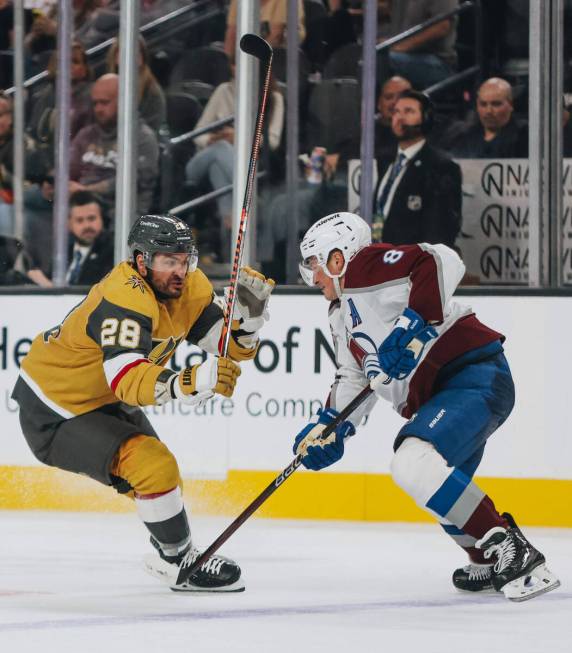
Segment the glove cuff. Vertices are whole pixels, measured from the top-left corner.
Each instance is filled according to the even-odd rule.
[[[408,306],[397,319],[394,325],[394,328],[402,328],[407,331],[408,330],[417,331],[425,326],[425,320],[415,311]]]

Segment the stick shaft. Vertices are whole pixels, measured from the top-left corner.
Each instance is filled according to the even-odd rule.
[[[230,327],[236,301],[236,286],[244,249],[244,243],[252,198],[257,164],[262,137],[262,131],[267,100],[269,91],[272,62],[272,52],[267,62],[263,90],[259,102],[256,122],[247,176],[247,180],[239,225],[236,245],[234,255],[227,303],[224,311],[222,337],[219,352],[222,357],[227,355],[231,330]]]
[[[180,571],[177,583],[185,582],[194,571],[198,568],[229,539],[232,534],[276,491],[293,473],[302,463],[303,453],[297,455],[294,459],[244,510],[195,561],[190,567],[185,568]],[[325,428],[320,437],[325,438],[335,430],[337,426],[347,419],[353,411],[373,393],[369,383]]]

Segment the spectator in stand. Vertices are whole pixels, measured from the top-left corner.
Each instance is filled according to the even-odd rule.
[[[454,46],[456,41],[456,16],[439,22],[393,46],[388,54],[392,71],[410,80],[414,88],[426,88],[441,81],[453,74],[457,63],[457,58]],[[458,0],[398,0],[392,0],[390,8],[391,19],[389,36],[395,36],[439,14],[455,9],[458,5]]]
[[[115,193],[117,150],[118,75],[111,73],[107,73],[98,79],[93,85],[91,92],[95,122],[81,129],[71,143],[70,162],[70,194],[80,190],[89,190],[95,194],[109,215],[113,215]],[[150,127],[141,122],[138,126],[137,188],[137,213],[141,215],[149,212],[158,175],[158,157],[159,151],[157,137]]]
[[[42,8],[34,8],[32,12],[33,16],[33,22],[24,40],[24,46],[27,54],[32,57],[42,52],[54,50],[56,47],[57,23],[57,0],[51,0],[48,2],[44,2]]]
[[[396,103],[392,118],[392,130],[398,142],[397,152],[393,161],[380,161],[378,167],[380,178],[375,195],[374,216],[372,228],[374,240],[399,245],[417,243],[442,243],[453,248],[461,227],[462,215],[462,179],[460,167],[449,158],[427,143],[426,139],[433,123],[433,109],[431,101],[425,94],[410,90],[402,92]]]
[[[228,125],[214,131],[198,136],[194,141],[199,151],[190,159],[185,168],[186,182],[195,187],[202,187],[207,181],[214,190],[233,184],[234,166],[234,126]],[[212,94],[196,125],[197,129],[233,115],[234,111],[235,83],[233,79],[219,85]],[[278,91],[272,90],[269,96],[265,124],[265,134],[271,151],[277,150],[281,144],[284,121],[284,98]],[[229,249],[231,226],[232,194],[228,193],[216,199],[221,222],[220,234],[224,259]],[[270,89],[274,88],[273,81]]]
[[[24,212],[25,216],[24,239],[26,250],[30,252],[32,257],[41,270],[48,274],[51,268],[52,261],[53,215],[53,204],[55,191],[54,182],[54,170],[52,169],[36,183],[31,184],[24,189]]]
[[[104,7],[107,3],[101,0],[74,0],[73,4],[74,14],[74,37],[78,40],[83,43],[86,48],[96,45],[117,32],[119,27],[119,12],[114,10],[111,6]]]
[[[528,129],[526,124],[517,122],[513,115],[513,100],[512,87],[506,80],[498,78],[489,78],[478,89],[476,105],[478,119],[453,125],[443,137],[442,147],[453,156],[459,158],[524,158],[528,156]]]
[[[360,144],[350,139],[339,143],[338,151],[325,153],[322,182],[312,183],[310,178],[311,160],[309,156],[303,157],[306,164],[306,180],[297,191],[299,230],[304,231],[310,226],[316,215],[326,215],[339,210],[347,202],[347,162],[360,157]],[[266,274],[270,274],[279,282],[284,280],[285,270],[285,258],[282,254],[287,236],[289,203],[287,194],[283,192],[274,196],[266,208],[262,207],[259,218],[258,241],[258,254]],[[375,143],[374,156],[381,161],[394,159],[397,140],[391,128],[392,115],[400,93],[411,88],[409,81],[403,78],[395,76],[387,80],[383,85],[378,97],[375,130]]]
[[[79,191],[71,195],[69,202],[69,216],[68,225],[70,236],[68,248],[68,257],[69,263],[66,279],[67,285],[92,285],[101,280],[114,266],[114,242],[113,233],[105,229],[103,208],[96,196],[88,191]],[[51,269],[45,274],[35,259],[36,252],[31,248],[30,253],[34,262],[27,274],[30,279],[40,286],[49,287],[53,285],[50,279]]]
[[[286,47],[287,0],[260,0],[260,12],[261,34],[273,48]],[[224,50],[231,60],[234,59],[236,44],[236,30],[237,8],[236,0],[231,0],[227,16],[227,25],[224,43]],[[300,45],[305,38],[304,13],[304,8],[302,0],[298,0],[298,36]]]
[[[393,158],[397,142],[392,127],[392,117],[396,103],[401,93],[412,88],[411,83],[405,78],[398,76],[394,76],[387,80],[383,85],[379,94],[377,104],[378,112],[376,116],[375,151],[376,158],[380,159]]]
[[[92,71],[87,61],[85,49],[79,41],[73,41],[71,48],[71,104],[69,126],[70,124],[70,138],[73,139],[80,129],[93,122],[91,95],[91,89]],[[57,52],[53,51],[47,67],[48,81],[34,100],[30,118],[31,134],[40,145],[44,145],[48,148],[50,161],[53,159],[53,148],[55,133],[56,114],[55,109],[55,94],[57,70]]]
[[[166,123],[166,100],[163,91],[149,66],[147,46],[143,37],[139,37],[139,58],[138,62],[139,70],[138,82],[139,86],[138,96],[139,100],[139,112],[142,119],[156,132]],[[114,73],[119,73],[119,44],[116,38],[107,55],[107,72]]]
[[[11,100],[8,96],[0,95],[0,234],[3,235],[11,236],[13,231],[13,212],[12,207],[13,201],[12,184],[13,162],[13,131],[12,104]]]

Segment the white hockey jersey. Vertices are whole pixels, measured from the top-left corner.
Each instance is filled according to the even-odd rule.
[[[363,248],[350,262],[345,273],[342,297],[330,305],[329,317],[338,367],[328,402],[334,409],[341,410],[353,399],[368,382],[362,367],[363,358],[370,353],[375,353],[392,329],[395,321],[406,307],[410,307],[436,328],[438,337],[427,344],[415,370],[404,380],[393,380],[379,389],[379,394],[393,404],[395,410],[407,418],[411,417],[423,403],[431,397],[433,385],[440,369],[449,362],[467,352],[497,340],[504,340],[503,336],[479,322],[470,307],[452,300],[453,294],[465,271],[465,267],[458,255],[445,245],[422,244],[398,246],[381,243]],[[349,418],[356,425],[370,412],[377,398],[374,394]]]

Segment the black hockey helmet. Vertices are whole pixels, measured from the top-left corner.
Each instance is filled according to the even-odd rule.
[[[151,267],[152,258],[155,253],[190,253],[190,266],[191,271],[196,268],[198,253],[191,230],[185,222],[176,216],[165,214],[167,215],[143,215],[133,225],[128,237],[128,246],[133,257],[140,252],[144,259],[146,266]]]

